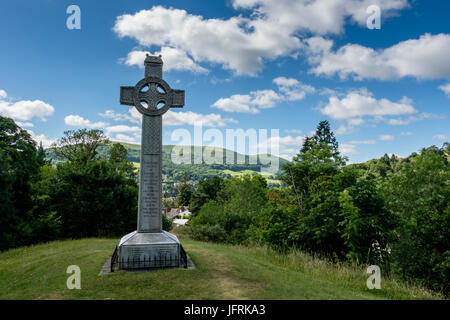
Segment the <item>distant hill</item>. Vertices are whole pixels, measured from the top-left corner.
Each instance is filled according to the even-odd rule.
[[[187,164],[179,164],[173,163],[171,155],[174,145],[163,145],[163,166],[162,170],[164,183],[173,184],[182,180],[185,173],[190,181],[198,181],[207,177],[216,176],[227,178],[244,174],[261,174],[267,178],[269,186],[275,187],[280,185],[277,175],[280,173],[281,167],[289,161],[275,156],[270,156],[274,161],[278,161],[278,169],[273,173],[261,173],[261,169],[270,167],[270,165],[265,165],[261,163],[260,158],[256,155],[243,155],[235,152],[220,148],[202,147],[203,153],[208,155],[215,156],[213,149],[220,154],[217,158],[221,157],[223,163],[208,164],[203,160],[201,164],[194,164],[195,149],[200,147],[191,146],[191,163]],[[128,160],[134,163],[139,169],[140,155],[140,145],[120,142],[128,151]],[[112,144],[100,146],[98,150],[101,156],[105,156]],[[47,158],[52,159],[54,164],[59,163],[51,149],[46,150]],[[234,160],[232,164],[226,164],[227,155],[228,151]],[[242,164],[237,163],[238,158],[244,160]]]

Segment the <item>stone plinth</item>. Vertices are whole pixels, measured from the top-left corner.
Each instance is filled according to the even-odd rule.
[[[159,268],[179,267],[181,263],[180,250],[180,242],[176,236],[165,231],[158,233],[142,233],[135,231],[124,236],[119,243],[119,269],[136,269]]]

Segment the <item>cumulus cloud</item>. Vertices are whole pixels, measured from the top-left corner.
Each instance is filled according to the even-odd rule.
[[[278,78],[273,79],[273,83],[277,85],[279,91],[277,92],[271,89],[251,91],[249,94],[236,94],[226,98],[219,98],[211,107],[220,109],[229,112],[252,113],[259,113],[261,109],[273,108],[278,103],[284,101],[296,101],[301,100],[309,93],[316,91],[312,86],[305,85],[293,78],[278,77]]]
[[[140,113],[134,108],[130,108],[127,113],[118,113],[113,110],[107,110],[103,113],[99,113],[100,116],[105,118],[114,120],[115,121],[126,121],[138,124],[142,122],[141,117],[142,117]]]
[[[443,91],[449,98],[450,96],[450,83],[447,83],[447,84],[439,86],[439,89]]]
[[[289,133],[298,134],[302,134],[303,132],[302,130],[296,129],[285,129],[284,132]]]
[[[438,119],[442,119],[443,117],[441,116],[429,113],[424,112],[416,116],[410,116],[403,118],[394,118],[385,120],[390,124],[393,125],[405,125],[409,124],[413,122],[419,121],[432,118]]]
[[[5,90],[0,90],[0,115],[14,119],[16,121],[29,121],[34,118],[38,118],[44,122],[48,116],[52,115],[54,111],[54,107],[49,104],[44,102],[40,100],[22,100],[14,102],[10,101],[6,99],[8,95]]]
[[[385,98],[379,99],[374,98],[372,93],[362,88],[361,90],[349,92],[345,97],[339,98],[336,96],[330,96],[328,104],[324,107],[320,109],[321,113],[337,120],[352,119],[352,124],[360,123],[363,121],[359,118],[366,116],[373,116],[373,117],[389,115],[400,115],[417,113],[417,111],[411,104],[411,100],[405,97],[404,97],[398,102],[393,102]]]
[[[132,143],[136,144],[140,142],[139,141],[138,137],[134,136],[130,136],[125,134],[117,134],[114,136],[110,137],[110,140],[120,142],[128,143]]]
[[[277,85],[280,91],[280,92],[284,94],[286,100],[295,101],[303,99],[307,93],[315,93],[315,88],[309,85],[303,84],[296,79],[283,77],[279,77],[272,80]]]
[[[347,143],[343,143],[339,145],[339,152],[343,154],[344,155],[352,155],[359,154],[359,153],[356,149],[356,145]]]
[[[259,90],[257,91],[253,91],[246,95],[238,94],[233,95],[228,98],[221,98],[214,103],[212,107],[220,109],[224,111],[231,112],[256,113],[260,113],[258,108],[265,109],[274,107],[276,103],[282,99],[275,91],[271,90]]]
[[[369,79],[390,80],[405,77],[414,77],[420,79],[450,78],[450,57],[448,53],[450,49],[450,35],[441,33],[436,35],[426,33],[418,39],[412,39],[400,42],[388,48],[377,50],[356,44],[347,44],[335,51],[332,50],[333,40],[327,40],[321,37],[313,37],[306,40],[308,60],[314,67],[309,71],[318,75],[331,76],[337,74],[340,78],[345,79],[351,76],[356,80]]]
[[[210,127],[223,127],[230,123],[236,123],[237,121],[231,118],[224,118],[219,114],[212,113],[210,114],[201,114],[189,111],[185,112],[181,111],[174,112],[170,110],[163,115],[163,125],[166,126],[198,125],[202,123],[203,126]],[[103,117],[111,119],[115,121],[126,121],[138,124],[142,123],[142,116],[134,107],[129,109],[127,113],[118,113],[112,110],[107,110],[103,113],[99,114]]]
[[[359,25],[365,27],[367,18],[366,8],[372,5],[377,5],[383,9],[383,19],[396,14],[400,10],[408,7],[408,0],[341,0],[325,1],[321,0],[317,1],[313,0],[234,0],[232,5],[236,9],[253,9],[259,19],[255,19],[260,24],[264,22],[269,25],[278,25],[284,27],[285,30],[306,31],[318,34],[337,34],[343,32],[345,21],[348,18]]]
[[[392,135],[385,134],[387,135],[380,135],[378,139],[382,141],[391,141],[395,139],[396,138]]]
[[[52,143],[56,142],[57,139],[50,138],[48,137],[44,134],[36,134],[31,130],[26,130],[37,143],[39,145],[41,142],[44,148],[46,148],[50,147]]]
[[[78,115],[69,115],[64,118],[64,120],[65,124],[70,126],[79,127],[90,128],[92,129],[105,127],[107,124],[103,122],[93,122]]]
[[[195,125],[201,125],[208,127],[224,127],[231,123],[236,123],[237,121],[231,118],[224,118],[219,114],[212,113],[208,114],[201,114],[189,111],[187,112],[174,112],[169,110],[163,117],[163,124],[167,126]]]
[[[353,140],[348,142],[340,144],[339,146],[339,150],[342,154],[347,155],[355,155],[360,153],[356,150],[357,146],[358,145],[369,145],[376,144],[376,140]]]
[[[437,134],[435,135],[431,138],[438,140],[445,140],[449,139],[449,137],[443,134]]]
[[[303,144],[305,138],[299,135],[297,136],[288,135],[288,136],[281,137],[277,135],[278,136],[273,136],[253,147],[256,151],[261,149],[266,150],[271,146],[277,146],[278,153],[274,150],[272,150],[272,154],[279,156],[288,160],[291,160],[294,155],[298,153],[300,149]]]
[[[109,126],[105,128],[105,130],[106,134],[117,133],[123,133],[140,134],[141,130],[141,128],[137,126],[117,125],[115,126]]]
[[[377,142],[374,140],[353,140],[348,142],[350,144],[356,144],[356,145],[360,144],[367,145],[374,144]]]
[[[190,14],[184,10],[157,6],[131,14],[118,15],[113,29],[120,38],[128,37],[136,40],[141,46],[148,47],[155,46],[175,48],[183,55],[190,56],[195,64],[203,62],[217,64],[238,74],[256,75],[262,68],[265,60],[291,55],[303,46],[298,36],[306,31],[318,34],[340,34],[348,18],[364,27],[367,16],[366,9],[369,5],[378,4],[383,8],[383,18],[387,17],[407,6],[407,0],[337,0],[333,1],[293,0],[272,1],[268,0],[233,0],[232,4],[234,9],[252,11],[248,18],[240,14],[227,19],[207,18],[197,15]]]
[[[137,50],[129,52],[126,58],[120,60],[127,65],[131,66],[135,65],[141,68],[145,67],[144,66],[144,61],[146,57],[146,54],[155,55],[161,55],[163,59],[165,71],[190,71],[194,73],[207,73],[208,70],[195,63],[183,50],[177,48],[167,47],[162,47],[160,51],[153,53],[146,51]]]

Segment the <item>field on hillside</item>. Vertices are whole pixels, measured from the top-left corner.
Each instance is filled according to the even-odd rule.
[[[182,243],[187,252],[197,266],[196,270],[175,269],[133,273],[122,272],[100,276],[99,271],[118,243],[118,239],[83,239],[77,240],[59,241],[11,250],[0,254],[0,299],[244,299],[438,299],[439,295],[433,295],[422,289],[407,286],[402,282],[382,279],[381,290],[368,290],[365,283],[368,276],[363,267],[333,264],[322,260],[314,259],[307,255],[299,252],[286,255],[277,254],[267,249],[229,246],[182,239]],[[68,290],[65,283],[70,275],[65,271],[69,265],[78,265],[81,269],[81,290]]]
[[[172,151],[175,145],[163,145],[163,167],[162,171],[164,180],[169,183],[178,182],[183,179],[186,173],[188,180],[198,181],[211,176],[219,176],[225,178],[229,178],[246,174],[254,175],[255,174],[261,174],[267,178],[270,187],[279,187],[281,183],[276,174],[281,173],[279,169],[289,161],[274,156],[274,163],[278,163],[277,172],[271,174],[262,172],[261,167],[270,167],[270,165],[262,165],[260,159],[256,156],[243,155],[236,152],[229,152],[228,150],[220,148],[202,147],[204,157],[210,156],[216,152],[220,153],[218,163],[212,164],[205,163],[204,161],[200,164],[194,163],[194,159],[196,152],[191,145],[191,163],[179,163],[177,164],[172,161]],[[120,142],[126,149],[128,153],[127,158],[138,170],[140,166],[140,145]],[[53,165],[61,162],[55,155],[53,150],[50,148],[46,150],[46,157],[52,160]],[[98,150],[99,154],[103,157],[106,157],[112,143],[108,145],[101,145]],[[231,160],[227,158],[227,153],[231,154],[233,160],[231,164],[226,164]],[[238,158],[244,159],[244,163],[239,163]]]

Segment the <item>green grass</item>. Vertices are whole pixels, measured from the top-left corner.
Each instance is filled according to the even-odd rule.
[[[363,267],[335,264],[315,258],[301,252],[294,252],[287,255],[281,255],[264,248],[252,248],[205,243],[182,238],[182,244],[196,265],[197,270],[164,270],[135,273],[120,273],[98,276],[99,271],[118,243],[118,239],[83,239],[77,240],[59,241],[11,250],[0,254],[0,299],[436,299],[441,297],[419,288],[408,286],[399,281],[381,279],[382,290],[367,290],[365,283],[368,276]],[[66,286],[67,277],[66,270],[69,265],[78,265],[81,269],[81,290],[69,290]]]

